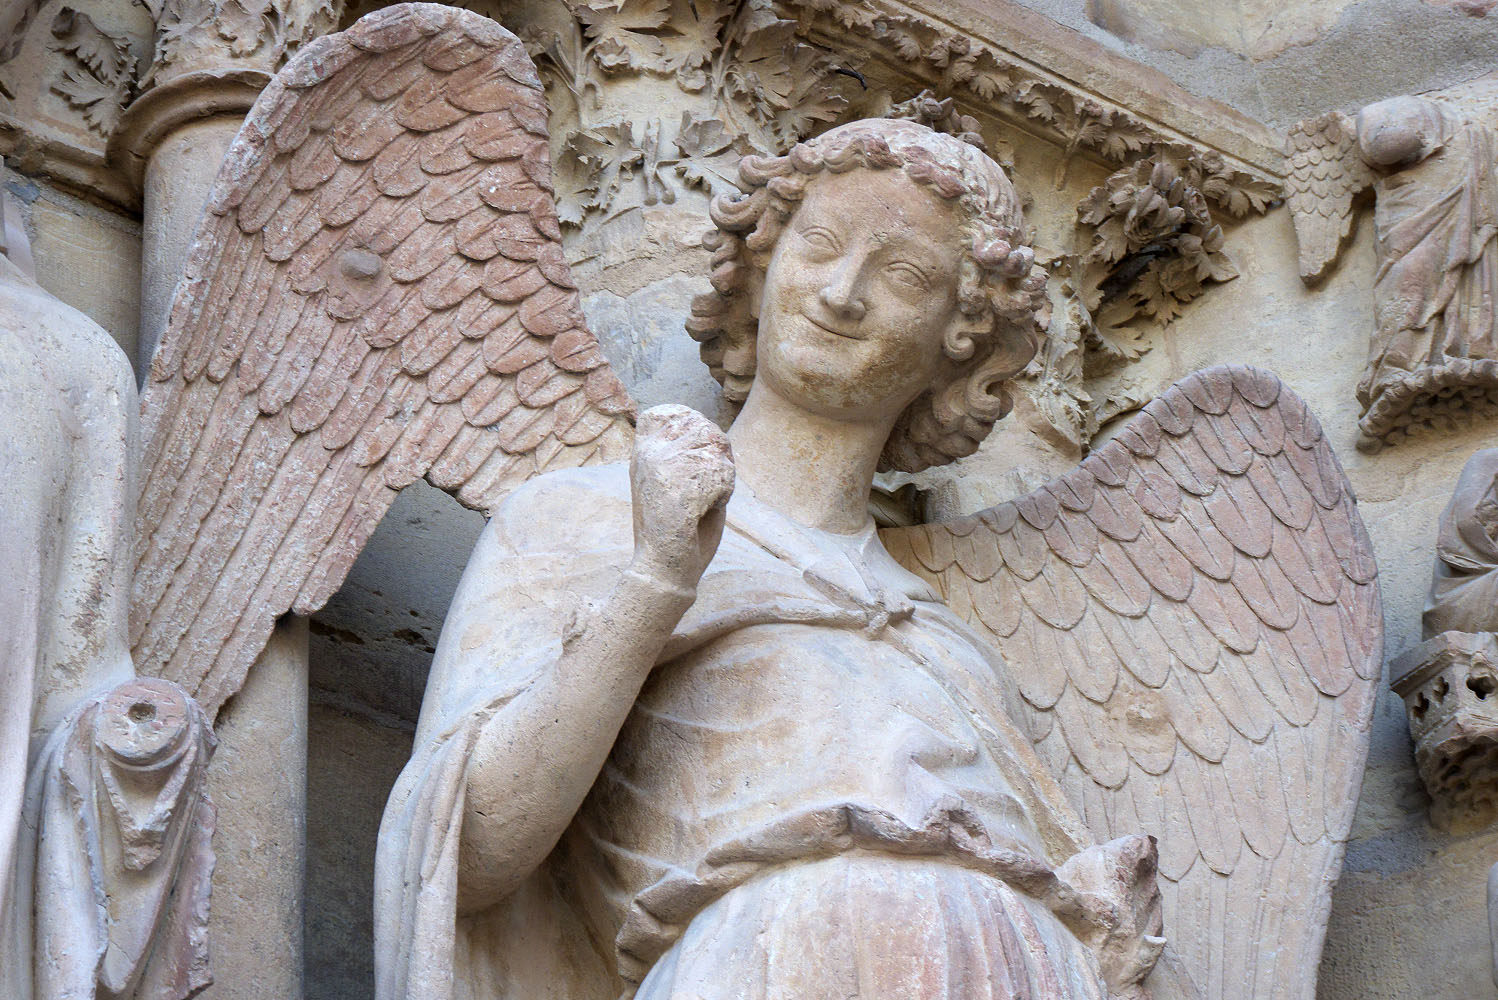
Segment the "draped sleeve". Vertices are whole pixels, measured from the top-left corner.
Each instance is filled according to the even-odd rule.
[[[545,995],[591,1000],[612,996],[610,972],[571,914],[547,864],[530,875],[517,893],[484,913],[460,918],[457,913],[459,840],[464,812],[467,763],[485,723],[558,661],[565,638],[612,588],[633,550],[627,469],[615,466],[543,476],[510,496],[483,532],[458,588],[429,677],[412,757],[393,789],[382,822],[377,853],[375,943],[377,1000],[496,1000]],[[525,955],[524,963],[507,963],[506,956]]]

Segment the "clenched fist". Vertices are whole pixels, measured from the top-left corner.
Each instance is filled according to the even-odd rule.
[[[683,405],[658,405],[639,416],[631,465],[631,480],[635,549],[633,570],[680,590],[692,591],[714,555],[722,535],[726,505],[734,486],[734,469],[729,443],[723,432],[703,415]]]

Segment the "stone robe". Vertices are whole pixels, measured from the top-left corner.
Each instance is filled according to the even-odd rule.
[[[378,1000],[507,1000],[542,996],[606,1000],[638,990],[640,998],[837,995],[871,961],[859,988],[886,997],[1103,997],[1097,962],[1069,928],[1088,929],[1054,868],[1088,843],[1087,836],[1006,712],[998,659],[923,583],[893,562],[872,531],[846,537],[800,528],[738,488],[730,503],[723,543],[643,690],[592,792],[550,858],[511,899],[474,916],[455,915],[466,759],[485,722],[558,660],[564,639],[607,593],[632,553],[628,470],[617,466],[544,476],[511,496],[481,537],[454,602],[430,676],[412,760],[395,786],[382,827],[375,889]],[[978,989],[983,964],[1008,961],[1013,991]],[[763,950],[777,947],[779,971],[750,983],[732,963],[765,966]],[[950,974],[937,986],[912,963],[944,961]],[[918,930],[893,944],[890,931]]]

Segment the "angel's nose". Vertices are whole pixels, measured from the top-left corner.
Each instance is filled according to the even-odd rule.
[[[858,270],[852,267],[842,267],[820,291],[819,300],[838,318],[850,321],[857,321],[863,318],[867,310],[866,304],[858,289]]]

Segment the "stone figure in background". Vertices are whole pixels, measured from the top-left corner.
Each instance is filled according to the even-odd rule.
[[[1444,631],[1475,633],[1498,632],[1498,449],[1486,449],[1475,453],[1465,466],[1439,523],[1433,577],[1422,619],[1424,635],[1427,640]]]
[[[1047,305],[1011,183],[978,149],[910,122],[857,122],[740,168],[742,193],[715,203],[713,292],[694,307],[691,331],[740,413],[730,439],[680,407],[640,420],[587,328],[560,244],[541,87],[517,39],[477,14],[437,5],[401,4],[309,45],[271,83],[250,113],[216,185],[147,388],[146,539],[136,580],[136,647],[212,704],[237,685],[279,613],[313,611],[337,586],[398,488],[422,476],[493,516],[456,597],[433,667],[412,759],[392,795],[381,832],[376,893],[377,995],[383,999],[812,995],[1112,997],[1311,997],[1329,900],[1355,803],[1380,656],[1380,617],[1372,556],[1345,480],[1314,418],[1272,375],[1226,368],[1192,375],[1066,478],[972,519],[876,534],[865,510],[875,469],[920,469],[972,453],[1009,405],[1005,384],[1036,352]],[[195,565],[215,587],[189,595],[170,582],[179,565]]]
[[[16,1000],[77,1000],[94,997],[183,1000],[210,982],[205,935],[215,813],[202,788],[215,740],[199,708],[180,688],[166,681],[136,677],[126,640],[133,500],[131,489],[136,396],[130,366],[108,333],[36,285],[15,206],[5,202],[0,263],[0,505],[0,574],[9,588],[0,608],[0,996]]]
[[[1432,818],[1439,827],[1462,832],[1484,828],[1498,818],[1498,700],[1489,697],[1498,691],[1498,448],[1476,452],[1465,465],[1439,524],[1433,577],[1422,619],[1425,641],[1390,663],[1391,687],[1405,699],[1419,772],[1432,798]],[[1495,980],[1498,984],[1498,867],[1489,872],[1487,894]]]
[[[1491,127],[1462,117],[1436,101],[1405,96],[1367,105],[1353,119],[1336,111],[1292,127],[1288,143],[1287,195],[1300,245],[1300,270],[1307,283],[1319,279],[1335,260],[1351,227],[1354,200],[1363,189],[1374,188],[1377,265],[1374,287],[1376,323],[1368,363],[1356,392],[1362,408],[1360,449],[1370,450],[1400,441],[1415,428],[1446,426],[1459,413],[1498,413],[1498,318],[1494,318],[1498,281],[1498,150]]]
[[[1419,772],[1432,798],[1432,819],[1439,827],[1466,831],[1485,827],[1498,818],[1498,698],[1490,698],[1498,689],[1498,448],[1476,452],[1465,466],[1439,524],[1432,581],[1422,620],[1425,641],[1390,662],[1391,687],[1406,701]]]

